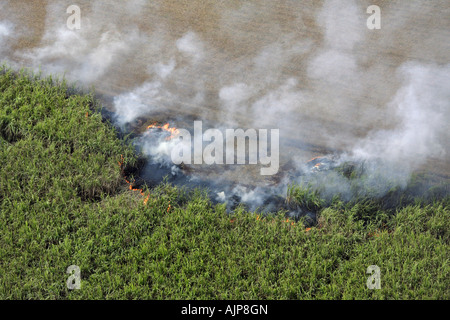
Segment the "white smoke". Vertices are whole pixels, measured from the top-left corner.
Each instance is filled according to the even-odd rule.
[[[414,63],[407,63],[399,69],[400,76],[404,79],[404,84],[398,91],[390,105],[395,111],[396,116],[400,123],[397,127],[391,130],[381,130],[372,132],[355,146],[353,153],[358,158],[368,159],[381,158],[392,164],[405,166],[411,171],[418,168],[425,163],[428,158],[433,157],[441,158],[448,157],[448,151],[444,143],[449,141],[450,135],[448,128],[450,116],[450,63],[444,66],[436,65],[425,65]]]
[[[155,114],[161,112],[168,112],[168,108],[174,108],[178,105],[187,106],[195,110],[196,106],[202,107],[204,98],[204,80],[195,76],[197,66],[205,56],[204,50],[204,44],[194,32],[190,31],[175,41],[163,44],[168,50],[166,60],[168,62],[159,61],[148,66],[146,72],[152,80],[148,81],[131,91],[119,95],[114,98],[114,105],[117,115],[118,122],[122,125],[126,123],[131,122],[138,117],[146,115],[150,117]],[[190,92],[186,92],[185,83],[186,79],[191,79],[191,83],[198,89],[193,92],[188,88]]]
[[[116,112],[116,119],[122,126],[127,123],[131,122],[135,119],[142,116],[151,114],[152,108],[158,109],[162,102],[164,104],[164,98],[168,99],[167,92],[163,90],[163,86],[161,82],[156,81],[154,82],[146,82],[141,86],[129,92],[114,97],[114,104]],[[165,93],[167,97],[163,97]]]
[[[14,26],[11,22],[7,21],[0,21],[0,62],[4,59],[4,55],[8,53],[10,46],[11,40],[13,33],[14,30]]]
[[[197,34],[191,31],[176,41],[176,46],[178,50],[182,53],[191,57],[196,62],[200,61],[204,56],[204,49],[202,41],[199,39]]]
[[[0,36],[2,40],[8,37],[12,34],[12,27],[10,23],[6,21],[0,23]]]
[[[182,3],[176,0],[154,1],[78,1],[83,13],[81,30],[69,30],[66,26],[66,9],[72,2],[48,0],[45,9],[46,15],[41,17],[42,33],[36,32],[34,45],[12,46],[27,39],[27,21],[19,17],[21,12],[33,12],[37,2],[29,2],[23,10],[11,1],[0,9],[0,54],[16,61],[19,66],[40,67],[44,74],[56,73],[87,86],[91,85],[112,98],[110,109],[116,112],[116,120],[122,126],[141,117],[166,121],[174,119],[202,120],[219,128],[280,128],[281,165],[291,161],[303,163],[313,156],[328,152],[344,153],[342,160],[381,158],[386,166],[385,172],[395,172],[386,168],[390,165],[402,166],[404,173],[400,180],[404,182],[412,171],[427,165],[429,157],[448,162],[449,134],[448,77],[449,69],[447,35],[445,18],[448,14],[444,1],[407,3],[398,0],[382,4],[382,30],[368,30],[366,25],[368,1],[334,0],[307,3],[294,1],[279,3],[268,0],[241,3],[192,1]],[[146,143],[146,134],[140,141],[145,154],[166,164],[171,143]],[[230,179],[257,182],[244,165],[230,174]],[[257,203],[263,201],[250,189],[247,199]],[[331,184],[337,188],[341,182],[336,176]]]
[[[116,30],[111,30],[100,34],[98,38],[94,38],[88,36],[92,31],[91,27],[87,24],[80,30],[69,30],[66,26],[47,32],[42,41],[49,44],[23,53],[22,57],[28,60],[31,60],[34,67],[45,66],[44,74],[65,74],[68,79],[74,81],[80,81],[85,85],[93,84],[103,78],[119,57],[127,54],[127,51],[131,50],[133,42],[139,43],[142,39],[137,30],[131,30],[126,33],[119,32]]]

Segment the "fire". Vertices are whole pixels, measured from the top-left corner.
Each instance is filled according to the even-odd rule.
[[[170,133],[170,136],[166,138],[166,140],[170,140],[174,138],[179,134],[179,130],[177,128],[173,127],[171,128],[169,125],[169,123],[163,124],[165,125],[160,126],[155,123],[153,124],[148,126],[147,129],[147,130],[152,129],[160,129]]]
[[[124,174],[123,164],[124,162],[123,155],[121,155],[121,161],[118,162],[118,164],[124,177],[124,179],[129,186],[129,190],[134,191],[139,191],[142,196],[145,196],[145,194],[143,190],[142,189],[134,188],[133,187],[131,182],[127,180],[126,176]],[[148,194],[144,200],[144,205],[146,205],[149,199],[150,194]]]
[[[317,172],[327,170],[332,168],[333,166],[333,160],[326,156],[319,156],[313,158],[308,161],[307,160],[307,164],[312,167],[310,167],[311,172]]]
[[[293,221],[288,218],[283,222],[289,223],[292,225],[290,226],[295,226],[295,221]]]
[[[308,162],[310,162],[317,159],[321,158],[323,156],[317,156],[307,161]]]

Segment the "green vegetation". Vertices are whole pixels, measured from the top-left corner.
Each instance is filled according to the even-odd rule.
[[[133,167],[138,162],[131,146],[118,137],[112,126],[102,119],[92,95],[68,94],[72,90],[63,82],[5,70],[0,77],[0,299],[390,299],[449,299],[449,220],[448,197],[428,204],[420,203],[399,207],[390,215],[377,205],[364,202],[344,203],[337,199],[326,205],[315,192],[295,186],[290,189],[288,197],[290,203],[318,210],[318,225],[307,229],[302,224],[287,221],[283,212],[262,218],[239,207],[230,216],[223,205],[213,205],[202,190],[183,190],[164,183],[151,190],[143,189],[144,195],[150,195],[146,203],[142,194],[128,189],[119,164],[122,154],[126,165]],[[66,268],[77,264],[81,270],[81,289],[72,291],[66,288]],[[368,290],[366,268],[377,264],[381,270],[381,290]]]
[[[296,206],[306,208],[307,210],[316,211],[320,210],[324,204],[324,200],[320,198],[319,192],[315,189],[308,187],[305,188],[295,184],[288,186],[286,201],[290,206]]]

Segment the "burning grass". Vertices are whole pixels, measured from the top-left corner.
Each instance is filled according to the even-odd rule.
[[[132,147],[117,138],[117,134],[108,123],[103,122],[91,95],[66,94],[69,90],[66,83],[5,70],[0,77],[0,298],[5,299],[344,299],[448,299],[449,201],[438,196],[432,203],[411,203],[387,209],[368,198],[348,202],[337,198],[328,201],[312,188],[291,187],[287,197],[289,206],[317,211],[317,225],[307,228],[303,227],[302,221],[294,222],[285,217],[286,210],[270,215],[260,215],[246,211],[243,206],[238,206],[231,214],[226,212],[226,206],[213,204],[204,191],[182,189],[163,183],[149,190],[133,184],[130,167],[136,166],[137,160]],[[81,268],[82,290],[69,291],[66,287],[68,265],[77,265]],[[366,289],[367,267],[375,264],[381,268],[381,290]],[[390,196],[393,200],[399,197],[401,191],[393,190]]]

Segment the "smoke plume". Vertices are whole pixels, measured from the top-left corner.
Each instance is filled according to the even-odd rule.
[[[87,87],[93,86],[106,97],[105,106],[115,113],[115,122],[126,131],[130,126],[142,134],[135,142],[152,164],[165,169],[177,182],[182,172],[167,158],[174,143],[155,137],[156,132],[144,130],[149,123],[155,120],[192,131],[193,120],[202,120],[211,128],[280,129],[281,172],[272,178],[259,176],[259,168],[243,166],[194,167],[186,179],[212,186],[217,199],[223,201],[239,194],[241,199],[255,207],[262,205],[273,195],[285,193],[290,182],[317,186],[326,195],[341,194],[352,197],[352,186],[342,176],[332,171],[325,175],[310,174],[303,164],[314,156],[332,155],[336,165],[352,162],[364,162],[369,178],[360,184],[371,184],[381,197],[394,184],[405,186],[413,172],[428,168],[445,175],[449,174],[450,70],[448,37],[450,9],[445,1],[385,2],[378,1],[330,0],[319,2],[229,1],[126,1],[77,1],[81,11],[81,30],[71,30],[66,26],[68,1],[47,0],[39,4],[35,1],[20,5],[10,1],[0,3],[0,56],[14,67],[29,67],[47,74],[58,74]],[[383,27],[379,30],[368,30],[366,7],[377,3],[381,7]]]

